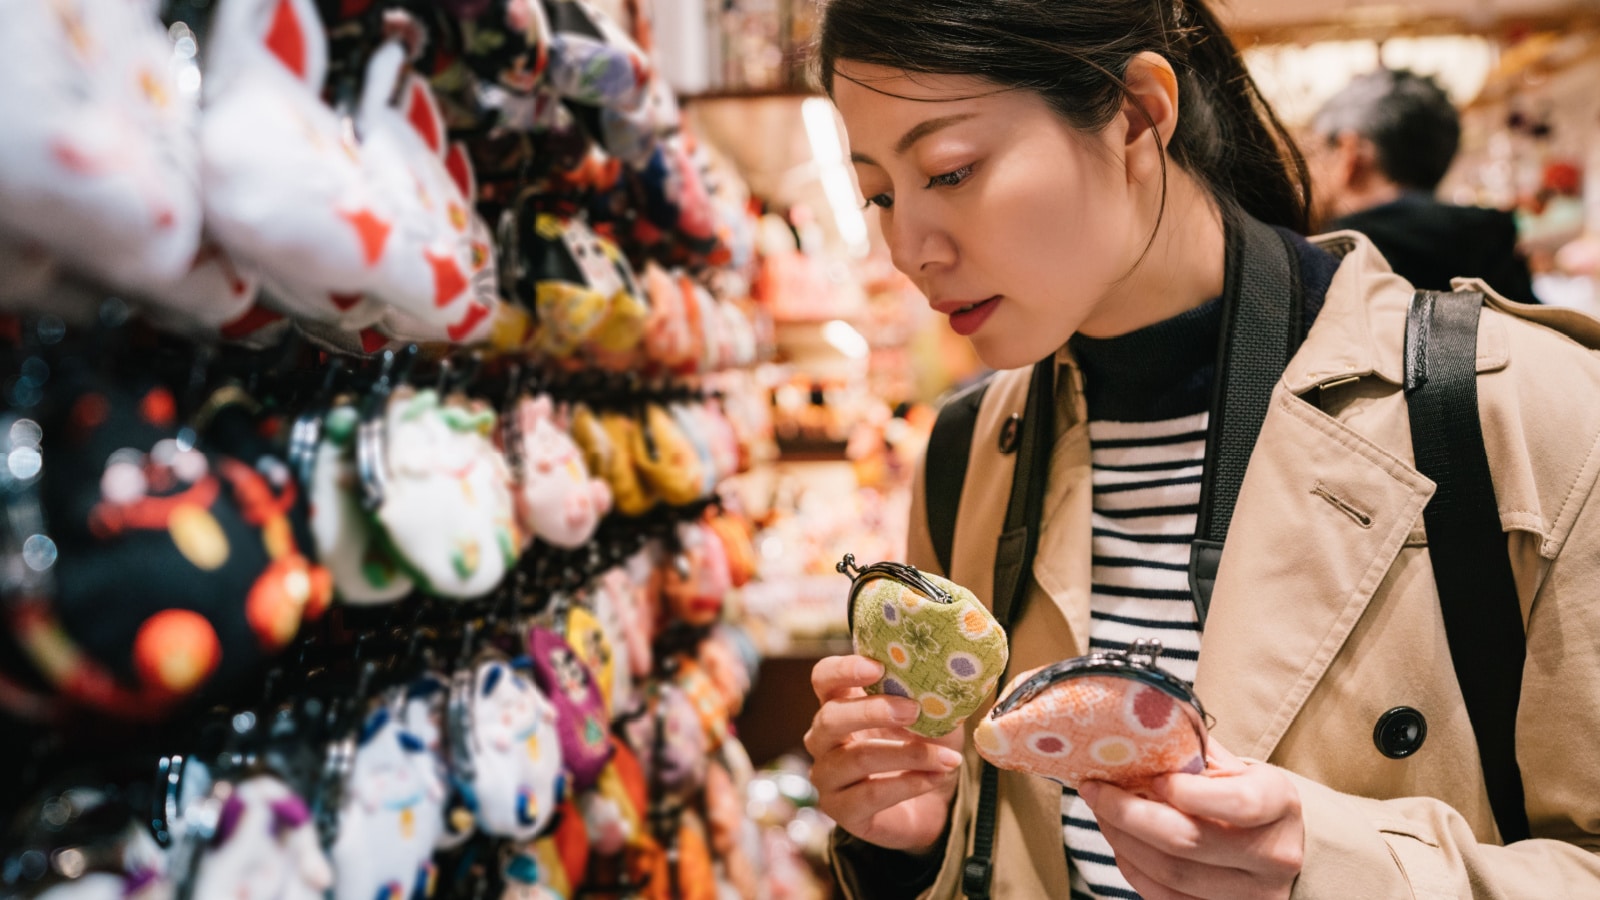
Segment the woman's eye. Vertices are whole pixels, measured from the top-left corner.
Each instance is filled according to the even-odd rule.
[[[884,209],[892,208],[893,200],[892,196],[887,193],[881,193],[867,198],[864,204],[863,208],[874,206]]]
[[[948,173],[934,176],[929,180],[927,187],[955,187],[965,181],[971,174],[972,166],[968,165]]]

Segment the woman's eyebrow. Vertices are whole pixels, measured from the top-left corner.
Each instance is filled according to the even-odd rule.
[[[968,112],[927,119],[913,126],[905,132],[895,145],[894,150],[896,155],[903,155],[921,140],[945,128],[978,116],[977,112]],[[881,166],[869,156],[856,152],[851,152],[851,161]]]

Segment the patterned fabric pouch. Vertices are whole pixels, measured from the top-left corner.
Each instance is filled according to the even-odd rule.
[[[1085,780],[1105,781],[1137,791],[1151,778],[1165,773],[1199,773],[1205,768],[1206,716],[1190,685],[1155,664],[1162,647],[1157,641],[1136,641],[1129,650],[1071,658],[1018,675],[973,734],[979,753],[997,767],[1047,777],[1075,790]]]
[[[592,787],[611,755],[607,716],[599,687],[592,672],[566,638],[551,629],[535,626],[527,632],[527,651],[531,660],[533,679],[553,704],[564,763],[576,789],[583,790]]]
[[[907,728],[917,734],[935,738],[951,732],[989,696],[1008,660],[1008,638],[993,616],[970,591],[949,581],[900,563],[882,562],[860,568],[848,553],[835,569],[853,578],[849,602],[849,623],[855,653],[881,662],[886,667],[882,680],[866,689],[870,694],[887,693],[914,699],[923,707],[920,717]]]

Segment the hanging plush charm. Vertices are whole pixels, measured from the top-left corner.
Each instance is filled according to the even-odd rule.
[[[879,682],[867,688],[869,694],[885,693],[914,699],[921,707],[919,718],[907,729],[926,737],[939,737],[957,728],[991,694],[1008,658],[1008,638],[987,608],[968,590],[949,581],[902,564],[883,562],[859,568],[850,554],[835,568],[852,579],[849,601],[849,624],[855,653],[881,662],[886,670]]]
[[[1140,640],[1127,651],[1075,657],[1018,675],[973,733],[978,753],[998,767],[1048,777],[1074,789],[1086,780],[1106,781],[1139,792],[1155,776],[1176,772],[1199,773],[1205,768],[1206,716],[1190,684],[1159,667],[1160,643]]]
[[[342,791],[343,804],[339,812],[338,834],[330,853],[336,871],[334,900],[365,900],[425,896],[433,877],[432,854],[444,831],[444,786],[437,772],[423,762],[428,750],[421,737],[404,730],[398,717],[399,704],[380,706],[362,724],[352,765]]]
[[[399,555],[429,591],[443,597],[461,599],[483,597],[495,588],[517,558],[522,544],[515,520],[508,470],[492,442],[496,419],[493,410],[481,402],[455,398],[443,401],[435,390],[401,387],[387,401],[381,439],[370,429],[363,431],[363,439],[383,444],[362,452],[379,463],[377,472],[363,473],[365,482],[377,486],[376,518]]]
[[[549,823],[565,790],[560,737],[557,733],[555,709],[534,684],[501,659],[488,659],[469,671],[458,672],[453,680],[450,711],[451,761],[453,771],[483,831],[494,836],[530,840]]]
[[[319,560],[331,571],[337,599],[353,606],[395,602],[410,593],[415,585],[394,553],[386,537],[361,507],[359,478],[355,455],[359,411],[349,402],[337,404],[323,419],[308,486],[312,499],[312,526]]]
[[[305,802],[281,780],[271,775],[258,775],[230,785],[220,781],[211,798],[216,810],[216,829],[201,852],[191,891],[194,898],[233,897],[254,900],[322,900],[334,883],[334,870],[320,847],[313,818]]]
[[[598,684],[589,668],[565,638],[550,629],[535,626],[528,631],[527,646],[535,681],[550,699],[556,710],[564,762],[576,789],[583,790],[592,786],[611,754],[608,720]]]
[[[570,434],[556,421],[554,405],[549,395],[519,397],[509,415],[511,421],[502,436],[514,465],[518,515],[524,529],[546,543],[566,550],[585,546],[593,536],[601,517],[611,509],[612,495],[605,482],[590,475],[581,451]]]

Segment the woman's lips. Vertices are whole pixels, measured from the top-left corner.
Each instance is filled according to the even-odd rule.
[[[1000,297],[996,296],[984,300],[948,313],[952,330],[963,336],[969,336],[977,332],[999,305]]]

